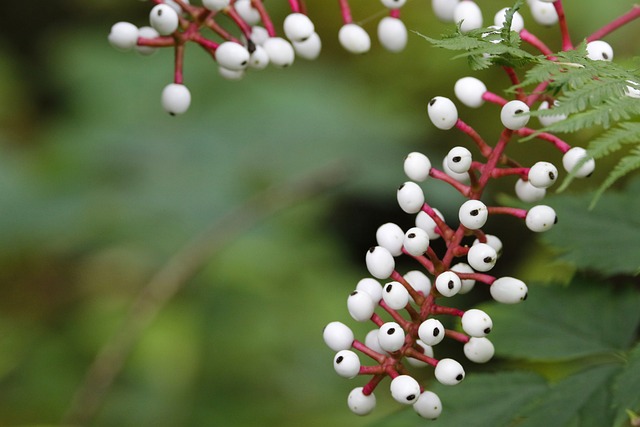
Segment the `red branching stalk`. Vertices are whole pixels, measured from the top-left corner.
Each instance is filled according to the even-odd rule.
[[[570,35],[563,6],[562,4],[562,0],[557,0],[553,2],[553,4],[558,16],[558,21],[560,28],[562,40],[562,50],[564,51],[573,50],[574,48]]]
[[[492,150],[492,149],[476,131],[470,126],[460,119],[458,119],[455,124],[456,128],[469,136],[474,142],[478,147],[481,153],[484,157],[488,157]],[[483,99],[488,100],[485,95],[489,98],[493,99],[489,91],[484,93]]]
[[[252,5],[258,12],[260,16],[265,29],[270,37],[276,37],[277,33],[275,29],[274,25],[266,9],[263,4],[262,0],[251,0]]]
[[[516,96],[518,100],[524,101],[526,98],[523,88],[519,87],[520,82],[518,77],[515,71],[512,67],[504,66],[503,67],[503,68],[507,74],[512,84],[512,85],[516,86]]]
[[[555,135],[545,132],[539,132],[530,128],[523,128],[514,132],[520,136],[528,136],[535,135],[535,138],[549,142],[553,144],[557,149],[563,153],[566,153],[571,147],[570,145],[560,138]]]
[[[469,186],[465,185],[462,183],[457,181],[445,173],[439,170],[432,167],[430,170],[429,175],[434,178],[443,181],[447,183],[453,187],[465,197],[469,195],[471,190]]]
[[[183,84],[183,77],[184,55],[185,45],[181,41],[175,45],[175,54],[174,77],[174,83],[179,84]]]
[[[342,18],[343,24],[349,24],[353,22],[353,19],[351,14],[351,10],[349,5],[348,0],[339,0],[340,9]]]
[[[522,29],[519,34],[522,40],[539,50],[539,51],[550,59],[554,58],[554,52],[536,36],[525,29]]]
[[[461,343],[466,343],[468,342],[470,338],[466,334],[459,332],[447,329],[445,329],[445,336],[453,339]]]
[[[612,21],[590,35],[586,39],[588,42],[598,40],[635,19],[640,18],[640,5],[635,4],[630,11]]]
[[[299,13],[301,12],[300,7],[300,2],[299,4],[298,0],[289,0],[289,4],[292,12],[295,13]]]
[[[523,209],[516,208],[510,207],[496,206],[494,207],[492,206],[487,208],[490,215],[494,215],[498,214],[509,215],[516,217],[516,218],[525,219],[527,215],[527,210]]]

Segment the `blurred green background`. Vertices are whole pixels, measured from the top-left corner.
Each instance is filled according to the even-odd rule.
[[[91,426],[363,426],[399,409],[381,392],[377,410],[368,419],[351,415],[346,406],[347,391],[365,381],[340,379],[332,370],[332,353],[321,340],[323,325],[336,319],[353,326],[360,339],[369,327],[349,320],[345,298],[365,272],[364,253],[375,240],[375,229],[384,222],[412,223],[395,205],[395,188],[403,181],[402,162],[407,152],[419,150],[437,160],[454,144],[467,142],[459,134],[436,131],[426,119],[425,104],[434,95],[452,96],[454,80],[469,73],[464,61],[453,61],[412,32],[407,50],[401,54],[386,53],[375,41],[375,26],[383,7],[377,1],[351,1],[355,20],[363,20],[375,43],[371,53],[356,57],[344,53],[336,41],[340,20],[337,2],[308,0],[308,9],[324,42],[324,52],[316,63],[298,60],[291,69],[250,72],[242,82],[223,81],[210,57],[191,45],[186,53],[185,80],[194,98],[187,115],[169,118],[159,106],[160,90],[171,80],[173,53],[166,49],[148,58],[113,50],[105,40],[111,25],[120,19],[146,26],[147,2],[61,0],[57,2],[9,2],[3,6],[0,51],[0,426],[49,425],[60,422],[96,353],[120,327],[132,302],[157,270],[190,239],[271,186],[286,188],[313,172],[345,164],[347,177],[325,192],[254,223],[225,242],[164,308],[136,343]],[[567,2],[566,8],[576,40],[627,10],[632,3],[621,0],[606,2]],[[505,235],[508,253],[498,272],[534,271],[525,243],[531,237],[518,222],[489,223],[491,231]],[[449,27],[435,20],[427,0],[412,0],[402,10],[408,29],[435,36]],[[461,116],[490,140],[497,137],[496,108],[488,106],[480,110],[460,109]],[[453,216],[461,199],[445,186],[429,183],[428,202]],[[608,38],[620,57],[637,54],[638,27],[621,30]],[[526,162],[559,156],[545,147],[533,152],[516,146],[514,156]],[[476,73],[497,93],[508,85],[505,74]],[[481,1],[486,23],[507,2]],[[279,28],[287,2],[266,2]],[[532,30],[557,50],[557,29]],[[487,298],[481,293],[462,305]],[[604,174],[596,175],[588,186],[595,186]],[[510,190],[511,182],[496,191]]]

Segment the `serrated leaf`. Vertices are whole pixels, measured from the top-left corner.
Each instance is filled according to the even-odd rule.
[[[518,424],[518,427],[565,427],[573,420],[578,426],[582,427],[581,418],[582,414],[588,413],[591,405],[597,406],[598,401],[604,398],[600,392],[603,388],[607,388],[610,381],[621,369],[619,365],[609,364],[590,368],[568,377],[553,386],[546,395],[524,413],[524,421]]]
[[[640,141],[640,123],[634,122],[626,122],[618,125],[618,127],[609,130],[596,138],[589,143],[588,150],[592,157],[597,159],[616,151],[622,148],[623,145],[637,143]]]
[[[627,155],[622,158],[616,165],[605,180],[598,189],[595,194],[589,207],[594,207],[595,205],[602,196],[606,190],[610,188],[615,182],[632,172],[640,168],[640,146],[637,146]]]
[[[615,419],[614,426],[621,426],[628,417],[627,412],[629,410],[636,412],[640,411],[640,343],[638,343],[633,350],[629,353],[627,361],[623,371],[619,375],[613,385],[613,398],[614,404],[617,409],[617,413]]]
[[[486,304],[482,307],[491,317],[495,326],[491,333],[491,339],[495,346],[497,356],[535,361],[560,361],[619,352],[628,348],[634,337],[640,320],[640,293],[631,288],[626,288],[615,291],[601,283],[594,283],[583,280],[576,280],[566,287],[550,287],[530,286],[528,299],[517,306],[508,306],[495,303]]]
[[[481,427],[510,425],[518,411],[526,406],[531,400],[545,393],[548,389],[544,379],[536,374],[528,372],[501,372],[499,373],[486,373],[469,375],[460,385],[453,387],[434,384],[433,390],[441,399],[443,406],[443,411],[437,421],[437,427]],[[408,409],[377,421],[370,426],[374,427],[422,427],[428,422],[419,417],[412,409]]]
[[[546,203],[554,208],[559,219],[559,226],[540,236],[543,242],[557,249],[561,258],[574,264],[580,269],[593,270],[605,275],[626,274],[636,274],[640,269],[640,259],[638,255],[640,246],[640,218],[637,214],[640,210],[640,198],[636,197],[640,189],[640,180],[635,180],[622,192],[609,192],[603,195],[597,205],[591,210],[587,209],[592,198],[591,194],[575,195],[562,194],[548,197]]]

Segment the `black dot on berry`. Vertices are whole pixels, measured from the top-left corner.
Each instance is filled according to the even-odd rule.
[[[522,298],[523,301],[527,299],[528,295],[528,293],[525,293],[525,294]]]
[[[456,380],[458,381],[462,381],[463,377],[464,378],[463,374],[459,374],[456,376]]]
[[[477,216],[479,214],[479,210],[477,209],[475,209],[469,212],[471,216]]]
[[[514,112],[516,114],[520,114],[524,112],[522,109],[519,109]]]
[[[344,357],[342,356],[338,356],[340,357],[336,358],[336,363],[339,364],[344,360]]]
[[[456,163],[460,162],[461,160],[461,156],[456,156],[452,158],[452,161]]]
[[[555,180],[556,178],[554,173],[553,172],[549,172],[548,175],[551,180]]]
[[[554,218],[554,224],[557,224],[558,220],[558,218],[556,215]]]
[[[429,106],[433,106],[435,104],[436,100],[436,98],[434,98],[430,100],[429,105]]]
[[[373,253],[375,251],[375,247],[370,247],[368,251],[369,253]]]
[[[173,112],[169,112],[169,115],[174,116],[175,116],[177,115]]]
[[[407,237],[411,239],[415,238],[416,237],[415,233],[409,233]]]
[[[609,59],[609,57],[607,53],[603,52],[602,55],[602,56],[605,60]]]
[[[437,328],[434,328],[433,332],[433,336],[436,337],[440,334],[440,332],[439,328],[435,327]]]
[[[402,190],[404,188],[405,184],[402,184],[398,189],[398,191]]]
[[[395,328],[391,328],[387,330],[387,334],[389,335],[393,335],[395,332]]]
[[[304,42],[308,40],[309,38],[310,37],[306,37],[302,39],[301,38],[300,42]]]
[[[354,296],[354,295],[358,294],[358,291],[353,291],[350,295],[350,296]]]
[[[454,283],[451,279],[448,283],[448,287],[449,289],[453,289],[454,287]]]
[[[247,65],[247,61],[243,61],[241,64],[241,66],[246,66]]]
[[[387,293],[390,293],[392,290],[393,286],[390,284],[385,288],[387,289],[385,289]]]
[[[162,9],[158,9],[157,11],[157,15],[160,16],[162,16],[163,11]]]
[[[416,396],[413,394],[410,395],[406,397],[407,401],[411,401],[415,399]]]
[[[586,177],[588,178],[592,176],[593,174],[593,172],[589,173]]]
[[[484,329],[484,333],[487,334],[491,332],[491,328],[488,327]]]
[[[491,257],[486,257],[482,260],[486,263],[491,263],[493,260],[493,258]]]

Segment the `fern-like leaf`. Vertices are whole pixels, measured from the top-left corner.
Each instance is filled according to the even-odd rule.
[[[588,151],[593,158],[598,159],[610,154],[621,149],[623,145],[640,143],[640,123],[636,122],[622,122],[615,128],[609,130],[590,142],[588,146]]]
[[[631,172],[640,168],[640,145],[631,150],[629,154],[621,159],[606,179],[597,190],[591,203],[589,208],[593,208],[604,192],[609,188],[618,180]]]

